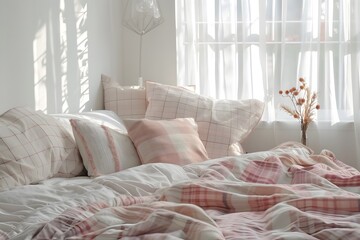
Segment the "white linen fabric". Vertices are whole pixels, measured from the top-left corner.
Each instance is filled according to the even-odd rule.
[[[35,111],[29,108],[23,107],[17,107],[9,110],[0,116],[0,191],[9,188],[20,185],[24,185],[37,182],[51,177],[57,174],[63,162],[70,162],[80,163],[81,159],[74,140],[67,130],[54,118],[39,111]],[[75,175],[78,174],[82,169],[74,168],[69,172]]]
[[[95,111],[88,112],[84,112],[73,114],[68,113],[56,114],[52,114],[50,115],[54,117],[63,123],[63,126],[68,130],[71,135],[72,133],[72,128],[70,122],[71,119],[85,119],[90,121],[94,123],[104,125],[108,127],[118,129],[122,132],[126,133],[127,131],[122,119],[114,112],[109,110],[93,110]]]
[[[237,101],[231,100],[217,100],[202,96],[183,88],[151,82],[146,82],[146,93],[149,103],[145,117],[151,119],[194,118],[198,126],[199,135],[207,151],[209,157],[213,158],[225,156],[236,155],[243,153],[240,143],[250,134],[252,130],[258,123],[262,116],[264,105],[260,100],[253,99]]]
[[[6,233],[10,239],[23,240],[35,235],[40,225],[52,219],[59,214],[74,206],[86,206],[89,204],[105,202],[115,199],[121,195],[138,196],[150,195],[160,188],[170,186],[175,183],[192,179],[198,178],[197,175],[177,165],[173,164],[155,163],[157,164],[147,164],[115,173],[98,177],[89,181],[85,180],[80,184],[77,182],[72,183],[68,181],[64,184],[43,184],[27,186],[22,186],[6,191],[0,191],[0,231],[0,238],[8,239],[5,235],[1,235],[1,233]]]
[[[122,129],[111,128],[104,125],[97,124],[85,119],[70,119],[71,124],[77,145],[81,154],[84,166],[87,170],[89,176],[95,177],[101,175],[117,172],[128,168],[140,165],[141,163],[136,150],[131,140],[126,132],[122,131]]]
[[[55,177],[43,180],[38,183],[40,185],[45,185],[52,186],[57,185],[61,186],[70,185],[77,185],[91,182],[92,178],[88,176],[79,176],[70,178],[62,177]]]

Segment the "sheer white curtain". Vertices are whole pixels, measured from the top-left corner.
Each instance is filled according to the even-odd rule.
[[[268,123],[292,119],[279,109],[279,104],[288,101],[277,93],[281,89],[287,89],[295,85],[299,77],[303,77],[318,94],[321,107],[317,117],[318,122],[325,122],[335,129],[338,123],[347,122],[354,123],[353,138],[360,150],[360,71],[360,1],[356,0],[176,0],[177,53],[178,83],[196,85],[199,93],[217,98],[239,99],[250,98],[257,98],[266,102],[267,107],[263,119]],[[360,153],[357,149],[357,157],[360,163]]]

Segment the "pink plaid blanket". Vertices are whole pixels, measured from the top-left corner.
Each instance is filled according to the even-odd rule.
[[[330,151],[323,151],[319,155],[299,154],[292,151],[274,149],[274,154],[270,153],[237,157],[230,157],[211,160],[203,164],[188,165],[183,167],[193,178],[189,180],[179,181],[169,186],[157,189],[153,194],[145,196],[133,196],[120,194],[116,197],[86,205],[76,206],[65,211],[40,227],[33,238],[38,239],[207,239],[360,239],[360,172],[336,159]]]

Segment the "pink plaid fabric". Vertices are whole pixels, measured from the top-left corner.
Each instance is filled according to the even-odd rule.
[[[10,188],[19,185],[23,185],[40,181],[53,176],[57,173],[64,162],[72,166],[76,166],[81,160],[77,147],[72,137],[56,119],[39,111],[35,111],[29,108],[21,107],[11,109],[0,116],[0,190]],[[69,171],[68,174],[73,174],[75,175],[79,173],[79,169],[73,168],[74,172]]]
[[[142,197],[136,198],[123,195],[116,199],[112,199],[108,202],[104,202],[78,208],[70,209],[45,225],[37,235],[32,239],[65,239],[76,236],[82,239],[93,239],[98,237],[100,233],[102,238],[115,239],[130,238],[133,237],[139,239],[172,239],[177,237],[181,239],[224,239],[221,232],[216,226],[215,222],[205,214],[205,212],[195,206],[182,204],[175,204],[167,202],[156,202],[154,198],[150,197]],[[107,220],[112,222],[112,226],[107,226]],[[126,225],[120,225],[126,222]],[[111,218],[107,219],[110,215]]]
[[[151,119],[194,118],[198,125],[198,129],[200,138],[203,142],[210,158],[214,158],[232,155],[238,155],[242,153],[242,149],[240,144],[248,135],[257,124],[261,118],[264,107],[263,103],[255,99],[249,100],[234,101],[230,100],[215,100],[197,94],[182,88],[150,82],[146,82],[146,96],[149,102],[145,117]]]
[[[255,155],[221,158],[181,167],[196,178],[175,182],[169,186],[157,190],[152,194],[136,197],[121,194],[117,197],[71,208],[41,226],[36,229],[34,239],[64,239],[68,238],[89,239],[197,239],[201,240],[220,239],[358,239],[360,235],[360,196],[357,191],[360,186],[357,179],[352,177],[360,175],[356,169],[346,165],[327,152],[317,155],[305,154],[295,154],[291,151],[272,151],[259,154],[257,159],[253,159]],[[351,187],[356,186],[355,192],[351,192],[336,185],[338,180],[335,176],[342,177],[351,177],[346,183],[340,182],[342,186]],[[326,172],[322,171],[327,165]],[[320,162],[315,161],[321,158]]]
[[[197,132],[197,126],[194,120],[189,118],[167,120],[151,120],[147,119],[137,120],[126,120],[124,121],[127,126],[128,133],[134,144],[140,157],[142,163],[153,163],[157,162],[170,163],[181,165],[197,162],[200,162],[208,159],[207,153],[201,141]]]
[[[103,85],[104,93],[104,101],[105,109],[112,111],[122,118],[140,119],[145,117],[146,108],[145,89],[141,87],[137,86],[119,86],[116,82],[112,81],[110,77],[103,75],[102,74],[101,79]]]

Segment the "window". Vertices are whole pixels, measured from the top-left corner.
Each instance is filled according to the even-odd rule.
[[[256,98],[265,101],[267,106],[263,119],[268,121],[289,119],[285,112],[279,111],[279,104],[288,102],[278,94],[278,90],[291,88],[296,84],[299,77],[303,77],[314,91],[318,92],[321,109],[318,113],[317,119],[334,122],[343,121],[353,121],[355,112],[359,111],[359,97],[353,90],[359,91],[359,55],[360,20],[358,16],[360,12],[360,1],[350,0],[178,0],[176,4],[176,8],[178,83],[187,85],[196,84],[199,93],[217,98],[237,99],[250,98]]]

